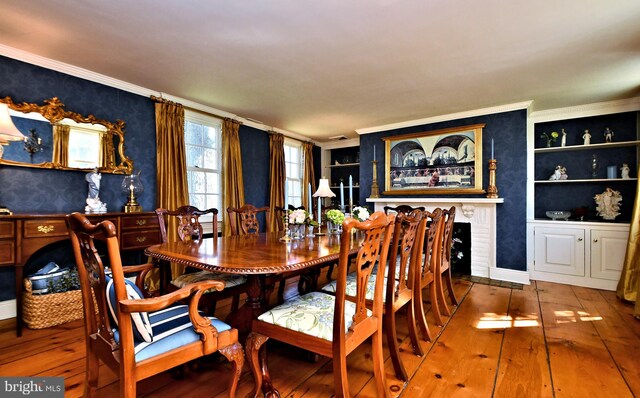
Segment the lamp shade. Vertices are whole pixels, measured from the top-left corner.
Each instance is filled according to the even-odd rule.
[[[334,197],[336,196],[331,190],[329,186],[328,179],[327,179],[322,178],[319,182],[319,186],[317,190],[313,195],[313,197]]]
[[[9,113],[9,109],[7,104],[0,103],[0,141],[22,141],[26,138],[16,127],[13,122]]]

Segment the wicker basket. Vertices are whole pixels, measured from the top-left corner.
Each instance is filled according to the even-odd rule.
[[[43,295],[33,295],[32,290],[31,281],[27,279],[24,280],[25,287],[23,295],[23,319],[26,325],[32,329],[41,329],[62,324],[83,318],[83,307],[81,290],[76,290],[60,293],[55,293]]]

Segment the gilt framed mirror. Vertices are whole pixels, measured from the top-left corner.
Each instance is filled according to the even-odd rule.
[[[8,105],[14,125],[26,136],[25,141],[15,141],[5,144],[4,152],[0,161],[1,165],[51,169],[88,171],[95,169],[103,173],[122,174],[131,174],[134,162],[125,155],[125,122],[119,119],[114,122],[96,118],[92,113],[86,116],[67,110],[61,100],[56,97],[45,100],[43,105],[25,102],[15,103],[11,97],[0,98],[0,102]]]

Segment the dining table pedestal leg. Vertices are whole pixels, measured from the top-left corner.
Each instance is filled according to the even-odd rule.
[[[265,275],[261,274],[257,275],[247,275],[247,298],[244,304],[235,312],[230,313],[226,318],[226,322],[233,327],[236,328],[241,336],[247,336],[251,329],[252,321],[268,309],[268,304],[265,299]]]

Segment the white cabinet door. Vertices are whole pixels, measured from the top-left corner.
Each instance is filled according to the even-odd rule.
[[[585,233],[584,229],[570,228],[559,228],[535,227],[534,232],[535,258],[534,269],[538,271],[580,276],[585,276],[585,244],[584,239]]]
[[[593,229],[591,232],[591,277],[616,281],[619,280],[624,260],[627,244],[628,232],[622,231],[610,231]]]

